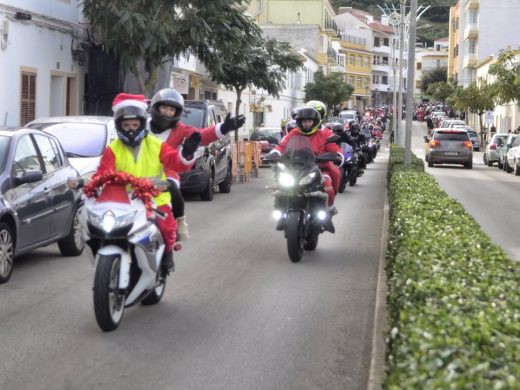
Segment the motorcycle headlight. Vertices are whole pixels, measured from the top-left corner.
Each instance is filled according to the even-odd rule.
[[[301,185],[305,185],[309,184],[313,181],[316,176],[316,172],[314,171],[310,173],[302,178],[299,183]]]
[[[126,227],[133,224],[137,211],[133,211],[129,213],[116,217],[114,213],[110,209],[101,216],[95,214],[88,211],[88,220],[95,226],[99,228],[108,233],[109,233],[115,229]]]
[[[284,172],[282,172],[279,174],[278,181],[281,187],[291,187],[295,185],[295,180],[293,176],[288,173]]]

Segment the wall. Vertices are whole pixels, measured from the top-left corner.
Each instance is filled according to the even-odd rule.
[[[65,23],[36,14],[35,10],[56,17],[65,17],[67,21],[78,20],[78,10],[76,0],[68,4],[62,0],[44,1],[33,1],[13,0],[0,3],[0,27],[5,19],[9,25],[9,32],[7,42],[0,50],[0,73],[3,77],[0,93],[0,125],[15,126],[20,126],[20,108],[21,84],[20,73],[22,69],[37,73],[36,88],[36,118],[51,115],[51,105],[53,114],[65,115],[68,110],[65,104],[67,78],[73,78],[74,82],[73,94],[70,98],[69,114],[77,114],[82,112],[82,102],[85,68],[74,62],[71,54],[72,36],[70,23]],[[22,21],[14,19],[14,10],[11,6],[15,6],[19,9],[23,8],[27,12],[32,14],[33,18],[29,21]],[[51,95],[55,97],[54,104],[51,104]]]

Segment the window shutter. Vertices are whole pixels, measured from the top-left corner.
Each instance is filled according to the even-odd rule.
[[[21,72],[21,92],[20,115],[20,125],[23,126],[31,121],[35,119],[36,86],[36,74],[28,72]]]

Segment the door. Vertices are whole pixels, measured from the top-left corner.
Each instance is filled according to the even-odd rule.
[[[17,250],[29,247],[41,242],[46,241],[51,236],[52,228],[52,207],[50,204],[50,192],[45,187],[44,180],[36,182],[17,185],[6,191],[6,198],[11,204],[18,216],[19,226]],[[41,156],[39,156],[36,148],[30,135],[25,135],[19,139],[15,147],[15,152],[12,167],[12,177],[21,177],[26,170],[36,170],[43,171],[41,161]]]
[[[75,172],[69,168],[69,166],[65,164],[56,140],[46,135],[34,134],[34,138],[38,149],[42,157],[43,164],[44,190],[48,192],[49,196],[49,201],[52,208],[52,237],[57,237],[65,235],[69,231],[73,211],[74,197],[72,190],[67,186],[67,180],[69,176],[76,176]]]

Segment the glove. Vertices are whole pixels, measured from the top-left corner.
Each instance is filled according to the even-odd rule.
[[[186,138],[183,144],[182,151],[181,153],[184,158],[188,160],[191,160],[201,141],[201,134],[198,132],[194,132],[187,138]]]
[[[234,130],[238,129],[244,125],[246,119],[245,116],[241,115],[231,118],[231,113],[228,113],[224,121],[221,125],[220,127],[220,131],[222,135],[225,135],[232,130]]]

